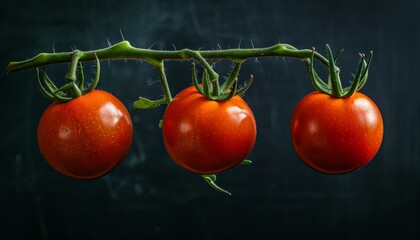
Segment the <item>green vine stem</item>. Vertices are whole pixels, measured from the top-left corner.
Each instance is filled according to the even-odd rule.
[[[310,49],[305,49],[299,50],[288,44],[277,44],[273,46],[265,48],[239,49],[214,50],[200,51],[195,51],[188,49],[170,51],[136,48],[130,45],[129,41],[122,41],[112,46],[101,49],[89,51],[79,51],[79,61],[83,62],[88,61],[95,61],[97,56],[99,60],[120,59],[124,59],[143,60],[148,62],[155,66],[159,65],[164,60],[180,60],[195,59],[204,65],[212,81],[217,77],[217,73],[211,70],[210,64],[202,62],[202,59],[223,59],[230,60],[234,62],[242,62],[247,59],[251,58],[270,57],[289,57],[303,60],[311,58],[313,51]],[[53,64],[72,62],[73,52],[64,52],[62,53],[41,53],[34,57],[24,61],[14,62],[10,62],[7,67],[8,74]],[[328,60],[316,51],[313,56],[326,66],[329,65]]]
[[[209,80],[204,82],[207,87],[204,95],[211,100],[223,101],[230,98],[229,94],[225,95],[226,88],[226,84],[221,87],[219,84],[219,76],[213,69],[211,65],[217,60],[223,59],[233,61],[238,68],[245,60],[252,58],[269,57],[288,57],[300,59],[306,64],[312,62],[315,58],[325,65],[329,67],[329,60],[313,50],[306,49],[300,50],[288,44],[277,44],[273,46],[265,48],[239,49],[196,51],[189,49],[171,51],[155,50],[138,48],[132,47],[128,41],[123,41],[106,48],[88,51],[76,50],[72,52],[54,53],[41,53],[34,57],[24,61],[14,62],[10,62],[7,67],[8,74],[35,68],[37,68],[53,64],[66,63],[70,62],[70,68],[66,77],[68,84],[63,89],[71,89],[72,95],[76,97],[80,95],[75,81],[76,77],[76,67],[78,63],[89,61],[94,61],[116,59],[123,59],[142,60],[154,65],[160,77],[164,95],[163,99],[151,100],[141,97],[134,103],[134,107],[142,109],[153,108],[163,104],[171,102],[172,98],[164,70],[164,60],[188,60],[192,59],[200,63],[204,69],[204,78]],[[233,94],[239,94],[248,89],[253,80],[252,75],[247,85],[238,91],[234,90]],[[232,78],[227,87],[233,86],[237,86],[237,78]],[[73,97],[62,99],[56,94],[54,100],[67,101]],[[339,68],[334,65],[333,68],[339,73]],[[232,72],[232,76],[237,76],[237,73]]]
[[[164,93],[164,101],[168,103],[172,101],[172,97],[171,93],[169,89],[169,85],[166,76],[164,66],[164,61],[160,61],[159,64],[155,65],[156,68],[158,72],[159,76],[161,80],[162,85],[162,89]]]

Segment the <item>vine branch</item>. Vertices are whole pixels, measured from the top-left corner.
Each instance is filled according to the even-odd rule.
[[[320,54],[309,49],[304,49],[300,50],[288,44],[277,44],[273,46],[265,48],[239,49],[212,50],[198,51],[194,51],[190,49],[176,50],[172,51],[144,49],[131,46],[128,41],[122,41],[112,46],[102,49],[87,51],[79,51],[80,54],[79,59],[80,62],[95,61],[97,56],[98,60],[121,59],[144,60],[155,66],[159,65],[164,60],[181,60],[196,59],[201,57],[205,59],[223,59],[230,60],[234,62],[242,62],[247,59],[265,57],[288,57],[295,58],[306,61],[310,59],[313,53],[314,57],[327,66],[329,65],[328,60]],[[10,62],[7,67],[7,73],[13,73],[26,70],[44,66],[52,64],[67,63],[72,61],[72,56],[73,52],[63,52],[61,53],[41,53],[30,59],[23,61]]]

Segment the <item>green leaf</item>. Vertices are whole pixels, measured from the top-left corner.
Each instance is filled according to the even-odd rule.
[[[148,109],[155,108],[159,106],[164,103],[165,103],[165,99],[154,100],[150,100],[146,98],[140,97],[139,96],[139,100],[135,101],[133,105],[134,105],[135,108],[142,109]]]

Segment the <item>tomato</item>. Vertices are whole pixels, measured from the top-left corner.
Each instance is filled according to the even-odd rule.
[[[347,98],[335,98],[319,92],[313,92],[304,97],[297,105],[292,114],[290,127],[292,144],[297,155],[304,164],[317,171],[328,174],[339,174],[351,172],[364,166],[373,158],[379,149],[383,138],[383,121],[380,111],[374,102],[364,94],[357,92],[352,96]]]
[[[65,103],[54,102],[45,110],[40,120],[38,127],[38,141],[41,153],[50,165],[59,172],[67,176],[79,179],[93,179],[105,175],[115,168],[123,159],[129,151],[132,141],[133,131],[131,118],[125,106],[115,97],[109,93],[99,90],[93,90],[93,91]]]
[[[240,96],[236,96],[227,101],[221,102],[208,100],[195,89],[196,88],[192,86],[180,92],[168,106],[164,114],[162,126],[163,136],[165,146],[171,158],[180,166],[194,173],[204,175],[215,174],[228,170],[241,163],[250,153],[255,143],[256,137],[256,122],[253,113],[247,104]]]

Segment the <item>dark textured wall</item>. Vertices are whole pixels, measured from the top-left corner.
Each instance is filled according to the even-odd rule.
[[[0,186],[0,239],[245,239],[378,239],[382,238],[405,239],[420,239],[420,159],[419,142],[420,98],[417,92],[420,86],[418,77],[420,30],[420,4],[415,1],[295,1],[291,0],[275,1],[123,1],[4,1],[0,6],[0,68],[1,93]],[[22,60],[43,52],[97,49],[122,40],[122,36],[136,47],[159,49],[187,48],[202,49],[264,47],[283,41],[300,48],[316,47],[321,53],[328,42],[335,50],[345,49],[340,61],[343,82],[348,84],[357,66],[359,52],[375,51],[368,82],[362,91],[373,99],[381,109],[385,125],[385,134],[381,150],[369,165],[351,174],[336,176],[322,175],[307,168],[296,158],[289,140],[288,124],[291,113],[298,100],[313,89],[303,63],[293,59],[273,58],[247,61],[241,72],[241,80],[253,73],[255,81],[245,98],[254,111],[258,126],[258,140],[250,157],[255,163],[251,166],[241,166],[219,176],[218,183],[234,193],[229,197],[212,190],[199,177],[180,168],[171,161],[165,151],[158,123],[165,108],[143,111],[132,109],[132,103],[140,96],[158,98],[161,94],[158,78],[150,64],[132,61],[103,61],[100,87],[119,97],[130,110],[134,122],[135,136],[131,152],[122,164],[109,175],[95,181],[80,181],[67,178],[54,171],[43,159],[38,149],[36,138],[37,122],[48,103],[37,90],[34,70],[8,75],[5,70],[9,61]],[[173,94],[190,84],[190,65],[186,62],[169,62],[166,67]],[[48,66],[48,71],[53,79],[61,82],[68,66]],[[221,76],[230,69],[230,64],[226,62],[217,68]]]

